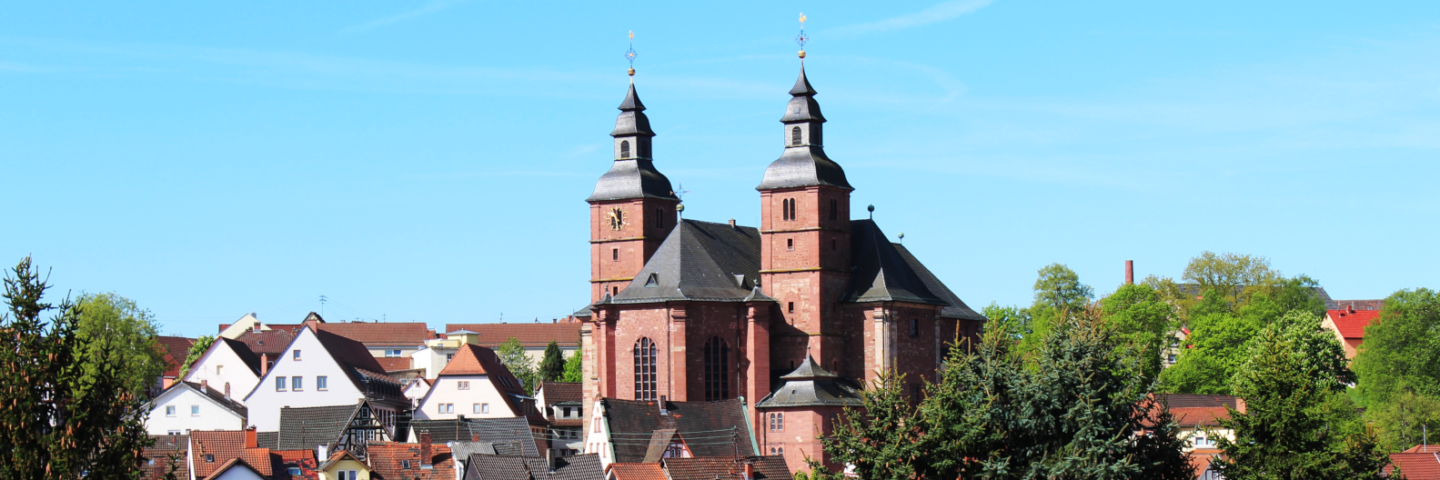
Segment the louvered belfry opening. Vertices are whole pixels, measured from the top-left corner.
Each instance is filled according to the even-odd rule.
[[[635,400],[657,400],[656,367],[657,350],[655,343],[647,337],[643,337],[635,344],[633,353],[634,361],[635,389]]]
[[[729,353],[728,343],[718,337],[712,337],[704,346],[703,356],[704,360],[704,371],[705,401],[724,400],[730,398],[729,389],[729,363],[728,359]]]

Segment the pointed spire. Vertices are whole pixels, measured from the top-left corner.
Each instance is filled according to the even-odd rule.
[[[639,97],[635,87],[632,82],[623,103],[617,108],[622,111],[617,118],[615,129],[611,133],[611,137],[632,136],[639,136],[654,137],[654,133],[651,129],[647,116],[642,112],[646,109]]]
[[[787,106],[786,112],[780,121],[784,123],[801,122],[826,122],[821,112],[818,102],[813,98],[817,93],[808,81],[802,64],[799,76],[794,87],[788,92],[793,96]]]
[[[805,73],[804,67],[802,62],[798,79],[793,88],[788,92],[793,96],[812,96],[818,94],[809,83]]]
[[[644,111],[646,108],[641,101],[636,91],[634,84],[632,80],[625,98],[622,103],[618,108],[620,111]]]

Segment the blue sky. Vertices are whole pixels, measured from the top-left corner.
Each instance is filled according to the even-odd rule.
[[[269,322],[296,322],[327,295],[326,318],[430,322],[549,321],[588,301],[587,194],[610,163],[608,134],[625,90],[626,31],[635,30],[637,84],[656,132],[656,166],[685,188],[686,218],[757,224],[759,176],[781,150],[780,118],[796,73],[796,17],[808,15],[807,69],[827,117],[827,152],[849,173],[856,208],[873,203],[882,229],[903,241],[971,305],[1029,303],[1036,270],[1051,262],[1067,263],[1103,295],[1122,281],[1124,259],[1136,260],[1138,275],[1178,276],[1187,260],[1205,250],[1266,255],[1282,273],[1313,275],[1337,298],[1381,298],[1400,288],[1437,287],[1440,162],[1440,2],[1105,2],[959,1],[944,2],[575,3],[493,2],[274,2],[250,4],[13,2],[0,8],[0,198],[6,207],[0,259],[8,265],[29,253],[53,272],[58,297],[66,291],[115,291],[152,310],[168,334],[201,335],[252,310]]]

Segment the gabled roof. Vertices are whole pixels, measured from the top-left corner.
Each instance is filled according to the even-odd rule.
[[[915,272],[925,287],[942,300],[945,304],[940,313],[941,318],[951,318],[978,321],[987,321],[986,317],[975,311],[969,307],[935,275],[926,267],[905,247],[901,244],[892,244],[911,270]]]
[[[436,338],[435,333],[427,327],[426,323],[414,322],[377,323],[373,322],[350,322],[348,323],[318,323],[319,330],[335,334],[366,345],[381,346],[422,346],[425,340]]]
[[[624,400],[605,398],[602,402],[612,441],[615,461],[634,463],[644,461],[653,432],[658,429],[675,429],[681,436],[702,436],[713,439],[703,444],[697,443],[689,446],[695,456],[719,456],[734,457],[737,450],[742,454],[755,452],[752,436],[743,405],[739,399],[708,402],[667,402],[668,416],[660,415],[658,402]],[[718,435],[723,437],[727,432],[732,436],[729,442],[714,440]]]
[[[857,303],[883,301],[896,301],[944,305],[949,304],[932,292],[907,260],[878,227],[873,220],[851,220],[851,237],[853,273],[848,291],[842,296],[842,301]]]
[[[454,464],[451,449],[443,444],[432,444],[429,461],[433,468],[423,470],[420,444],[388,442],[374,442],[367,445],[367,461],[372,470],[372,479],[381,480],[403,479],[408,480],[451,480],[455,479]],[[407,469],[405,461],[409,463]]]
[[[319,465],[319,469],[322,470],[327,469],[334,464],[340,461],[347,459],[363,464],[366,463],[348,451],[344,450],[334,451],[324,462]]]
[[[178,377],[179,370],[183,367],[183,363],[188,356],[188,350],[195,340],[186,337],[166,336],[156,336],[155,339],[157,345],[165,357],[167,367],[162,376],[172,378]]]
[[[285,407],[280,410],[280,429],[278,433],[278,448],[284,450],[313,449],[320,444],[329,444],[333,447],[339,437],[349,425],[359,409],[359,405],[337,405],[329,406],[293,408]]]
[[[780,377],[785,382],[776,388],[756,405],[757,409],[788,407],[819,406],[835,406],[858,407],[863,405],[860,393],[860,386],[849,380],[838,376],[824,369],[815,362],[813,357],[808,356],[796,370]]]
[[[190,446],[193,457],[195,478],[202,479],[219,472],[224,463],[232,459],[243,459],[263,476],[267,477],[273,474],[269,449],[262,448],[250,449],[245,448],[245,431],[192,431],[190,435]],[[213,455],[213,462],[206,461],[206,455]]]
[[[410,420],[409,429],[415,432],[429,432],[433,443],[464,442],[476,441],[489,443],[496,453],[538,457],[540,454],[527,419],[519,417],[503,417],[499,418],[474,418],[439,420]]]
[[[478,471],[482,480],[604,480],[604,474],[597,454],[586,454],[555,458],[553,469],[545,458],[530,458],[509,456],[476,454],[470,456],[466,468]]]
[[[1379,317],[1382,310],[1344,310],[1328,310],[1327,315],[1343,338],[1350,340],[1363,340],[1365,334],[1364,329],[1375,322]]]
[[[627,287],[614,297],[613,303],[644,303],[685,300],[738,302],[746,299],[759,278],[760,258],[760,233],[757,228],[690,220],[681,220]]]
[[[611,463],[609,467],[616,480],[669,480],[661,466],[658,462],[656,463]]]
[[[376,360],[384,370],[384,372],[393,372],[412,369],[412,361],[411,357],[377,357]]]
[[[261,369],[260,359],[249,347],[245,342],[235,340],[223,337],[217,337],[215,343],[218,344],[222,343],[229,347],[241,361],[245,363],[250,370],[258,376]]]
[[[479,345],[493,348],[513,337],[525,347],[543,347],[553,340],[560,346],[579,347],[581,323],[466,323],[464,324],[446,324],[446,331],[467,330],[480,334]]]
[[[539,396],[542,391],[548,407],[563,402],[583,402],[583,389],[581,383],[569,382],[548,382],[542,381],[535,394]]]
[[[1440,480],[1440,454],[1434,453],[1391,453],[1390,457],[1391,465],[1387,465],[1382,471],[1388,475],[1398,466],[1407,480]]]
[[[215,468],[209,475],[219,475],[229,470],[238,468],[241,469],[248,469],[256,475],[263,478],[268,478],[270,475],[266,473],[262,473],[247,462],[240,458],[233,458],[228,461]]]
[[[177,393],[188,390],[208,399],[218,406],[243,419],[248,418],[248,411],[245,405],[232,398],[226,398],[223,392],[215,388],[202,388],[201,383],[185,382],[176,382],[170,387],[150,401],[147,405],[147,410],[158,406],[158,400],[172,393]]]
[[[156,480],[164,478],[170,464],[171,455],[175,455],[176,478],[189,478],[189,470],[186,453],[189,447],[189,435],[149,435],[154,442],[151,446],[143,448],[142,456],[150,461],[141,478],[147,480]]]
[[[396,380],[383,373],[385,369],[379,363],[360,342],[326,331],[312,331],[319,342],[329,354],[347,373],[354,385],[359,391],[391,399],[404,399],[400,383]]]
[[[294,339],[295,334],[288,330],[282,329],[273,329],[260,332],[248,331],[240,335],[236,340],[245,343],[252,353],[256,355],[268,354],[271,361],[277,359]]]
[[[718,457],[668,458],[662,462],[671,480],[745,480],[745,464],[752,464],[755,480],[786,480],[793,477],[782,456],[747,457],[739,459],[716,456]]]

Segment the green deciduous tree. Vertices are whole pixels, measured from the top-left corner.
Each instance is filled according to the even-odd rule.
[[[565,361],[563,377],[561,381],[575,383],[579,383],[583,381],[582,352],[578,350],[570,356]]]
[[[522,382],[523,388],[528,394],[533,394],[538,378],[538,374],[533,361],[527,354],[523,345],[517,338],[511,337],[495,349],[496,354],[516,378]]]
[[[0,417],[0,479],[72,479],[85,475],[91,478],[138,478],[142,470],[144,448],[151,443],[144,427],[143,397],[137,394],[128,370],[126,346],[102,333],[79,334],[85,313],[80,306],[64,301],[57,307],[42,301],[48,287],[26,258],[5,275],[5,299],[10,311],[0,318],[0,336],[6,340],[0,351]],[[57,312],[47,321],[41,317],[51,309]]]
[[[1319,374],[1305,357],[1302,346],[1278,324],[1265,327],[1257,336],[1252,354],[1235,379],[1235,394],[1246,399],[1247,411],[1243,414],[1232,409],[1228,418],[1220,419],[1221,428],[1234,431],[1234,440],[1211,433],[1226,456],[1213,463],[1221,473],[1230,480],[1333,479],[1379,479],[1381,467],[1388,463],[1388,457],[1372,431],[1346,434],[1344,426],[1353,412],[1333,411],[1332,395],[1313,379]]]
[[[157,330],[151,314],[137,306],[132,300],[111,293],[83,294],[77,298],[76,306],[80,312],[77,333],[85,350],[78,354],[85,359],[105,358],[99,353],[108,350],[118,364],[119,380],[123,382],[127,390],[138,396],[143,396],[147,390],[154,386],[167,367],[164,357],[163,349],[155,340]],[[104,367],[87,361],[83,363],[88,374],[97,374]]]
[[[1028,309],[1012,306],[1002,307],[993,302],[982,309],[982,315],[986,317],[985,330],[990,331],[999,331],[1004,333],[1006,338],[1017,341],[1031,334],[1031,317]]]
[[[1128,354],[1136,358],[1147,381],[1156,380],[1163,366],[1164,356],[1176,338],[1174,334],[1179,326],[1172,306],[1164,302],[1154,288],[1143,285],[1124,285],[1101,301],[1102,308],[1106,327],[1121,346],[1125,347]]]
[[[1405,392],[1411,392],[1433,398],[1440,398],[1440,350],[1440,296],[1435,291],[1423,289],[1401,290],[1387,298],[1377,321],[1365,329],[1365,337],[1352,366],[1359,376],[1358,390],[1363,403],[1368,407],[1384,405]]]
[[[1063,264],[1055,263],[1044,267],[1038,271],[1038,277],[1034,287],[1034,302],[1028,311],[1030,331],[1020,342],[1018,353],[1023,356],[1032,356],[1047,336],[1051,328],[1063,322],[1066,317],[1077,312],[1084,310],[1093,296],[1093,290],[1090,286],[1080,283],[1078,274]]]
[[[552,340],[547,346],[545,350],[537,372],[540,379],[546,381],[559,381],[564,375],[565,362],[562,357],[562,352],[557,342]]]
[[[1389,451],[1402,451],[1425,442],[1440,443],[1440,399],[1406,391],[1393,397],[1388,401],[1366,410],[1365,417],[1375,423],[1382,441]],[[1434,434],[1428,433],[1432,430],[1437,430]]]
[[[179,379],[185,378],[191,366],[203,356],[206,351],[211,347],[216,340],[215,336],[205,335],[207,336],[201,336],[194,341],[187,352],[187,356],[183,360],[181,368],[178,374]]]

